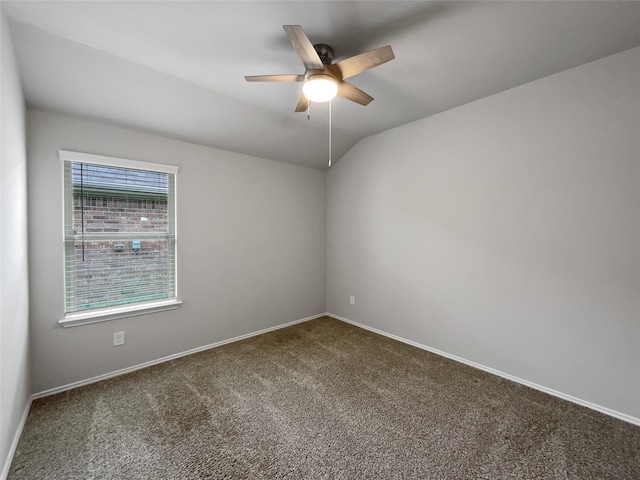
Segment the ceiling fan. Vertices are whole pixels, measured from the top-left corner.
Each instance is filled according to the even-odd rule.
[[[364,106],[369,104],[374,98],[345,80],[362,72],[387,62],[395,58],[392,48],[388,45],[333,63],[334,53],[330,46],[323,44],[312,44],[300,25],[282,25],[292,43],[305,68],[305,73],[300,75],[294,74],[245,76],[247,82],[303,82],[303,93],[296,107],[295,112],[305,112],[308,108],[310,102],[327,102],[337,95]]]

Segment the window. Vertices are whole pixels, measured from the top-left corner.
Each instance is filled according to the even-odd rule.
[[[177,307],[179,303],[176,296],[176,237],[175,182],[177,167],[147,163],[60,150],[64,173],[64,264],[65,286],[65,319],[61,320],[63,327]]]

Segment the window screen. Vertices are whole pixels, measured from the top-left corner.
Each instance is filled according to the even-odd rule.
[[[175,177],[172,173],[74,161],[64,161],[64,227],[65,313],[81,312],[86,310],[176,297]]]

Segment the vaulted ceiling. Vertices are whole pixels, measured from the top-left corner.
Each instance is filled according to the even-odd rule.
[[[321,169],[326,168],[328,157],[328,104],[312,104],[310,121],[304,113],[293,113],[302,89],[300,83],[246,83],[244,75],[305,72],[281,25],[300,23],[313,43],[325,43],[334,48],[336,61],[390,43],[397,59],[349,79],[376,99],[366,108],[339,98],[333,101],[332,152],[334,162],[363,138],[635,46],[640,45],[640,2],[590,1],[451,2],[417,1],[251,1],[201,2],[173,1],[141,2],[22,2],[2,1],[2,7],[9,20],[26,98],[30,107],[78,116],[200,144]]]

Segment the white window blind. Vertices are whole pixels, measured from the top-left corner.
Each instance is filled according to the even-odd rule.
[[[73,152],[60,151],[60,156],[64,163],[64,234],[65,314],[122,305],[176,298],[176,241],[175,196],[176,167],[138,162]]]

